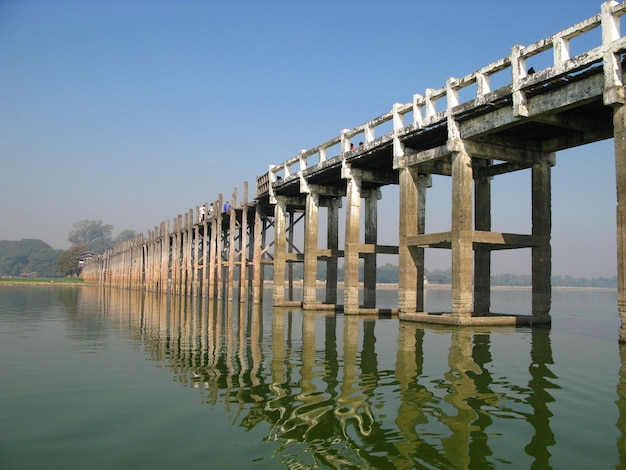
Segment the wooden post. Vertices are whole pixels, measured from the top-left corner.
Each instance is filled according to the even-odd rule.
[[[200,274],[199,269],[200,265],[199,261],[201,241],[200,240],[200,222],[193,223],[193,250],[192,273],[192,296],[200,296]]]
[[[223,225],[223,200],[221,192],[219,195],[217,211],[216,230],[215,236],[216,240],[215,272],[216,297],[221,300],[222,296],[222,280],[223,272],[222,274],[223,262],[222,254],[225,247],[225,243]]]
[[[260,304],[262,300],[262,293],[263,289],[262,280],[262,234],[264,230],[264,223],[262,218],[261,207],[257,204],[255,208],[255,215],[253,228],[254,232],[253,265],[252,295],[254,304]]]
[[[210,221],[210,233],[208,271],[207,275],[208,281],[208,297],[211,299],[217,298],[218,292],[216,292],[217,276],[218,256],[220,256],[218,245],[220,240],[219,229],[219,220],[221,220],[219,205],[219,201],[214,204],[213,216]]]
[[[244,193],[241,208],[240,239],[240,258],[239,281],[239,299],[240,303],[245,302],[247,289],[246,282],[247,278],[248,258],[247,250],[248,240],[248,194],[248,187],[247,182],[244,182]]]
[[[168,293],[170,289],[170,279],[171,272],[170,270],[171,266],[170,262],[171,256],[171,238],[169,220],[167,220],[161,223],[161,256],[160,286],[160,292],[164,293]]]
[[[229,212],[229,229],[228,234],[229,238],[228,243],[228,253],[227,264],[228,268],[227,287],[226,285],[227,293],[227,300],[230,302],[233,298],[234,286],[235,258],[237,250],[236,244],[237,218],[237,211],[233,206]]]
[[[186,273],[185,294],[188,295],[193,295],[193,284],[194,274],[193,272],[194,262],[193,258],[194,254],[193,248],[194,242],[194,213],[193,209],[189,209],[187,213],[185,228],[186,240],[186,254],[185,261],[186,259],[185,268]]]

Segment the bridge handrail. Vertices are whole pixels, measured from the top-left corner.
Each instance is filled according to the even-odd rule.
[[[380,142],[382,138],[394,138],[394,155],[401,155],[403,151],[399,136],[408,132],[441,124],[448,120],[450,137],[454,138],[455,126],[453,120],[456,110],[462,104],[459,100],[459,92],[471,86],[476,86],[475,97],[464,102],[478,105],[489,98],[492,92],[490,80],[497,73],[511,68],[511,83],[499,89],[508,87],[513,96],[514,111],[519,117],[527,114],[524,90],[564,75],[585,69],[597,62],[604,61],[605,89],[623,85],[617,55],[626,50],[626,38],[620,36],[619,18],[626,13],[626,2],[606,1],[601,6],[601,13],[580,22],[548,37],[524,47],[514,45],[511,54],[461,78],[449,78],[444,86],[436,89],[426,88],[424,95],[415,94],[411,102],[394,104],[392,110],[352,129],[343,129],[340,134],[317,146],[307,150],[301,150],[299,154],[282,163],[270,165],[267,173],[257,178],[257,197],[269,192],[270,200],[274,201],[274,185],[299,177],[306,170],[332,159],[343,159],[369,149],[372,144]],[[570,41],[598,27],[602,28],[601,44],[570,58]],[[554,50],[552,65],[531,73],[525,66],[528,60],[550,49]],[[378,138],[375,137],[377,128],[391,121],[393,130]],[[353,137],[363,135],[363,148],[351,148]],[[329,159],[329,150],[339,145],[338,152]],[[412,123],[404,124],[405,116],[412,114]],[[445,108],[438,110],[437,105],[445,99]],[[309,158],[318,156],[314,165],[309,165]]]

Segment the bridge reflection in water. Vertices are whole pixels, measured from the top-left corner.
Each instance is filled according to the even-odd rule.
[[[551,448],[555,443],[552,405],[561,386],[554,372],[550,327],[467,327],[427,326],[374,316],[337,315],[333,312],[254,306],[248,309],[238,303],[226,304],[196,297],[166,295],[125,290],[95,288],[82,291],[96,293],[105,315],[119,326],[121,332],[140,342],[149,359],[168,366],[177,382],[199,390],[204,403],[224,409],[233,425],[249,430],[260,426],[269,430],[263,440],[277,444],[281,462],[291,467],[307,467],[315,464],[337,468],[489,468],[512,462],[525,468],[551,468]],[[621,466],[626,464],[626,345],[620,344],[621,370],[617,394],[619,436],[617,446]]]

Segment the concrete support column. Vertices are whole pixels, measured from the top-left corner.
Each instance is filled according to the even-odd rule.
[[[359,252],[360,230],[361,200],[361,179],[359,173],[353,170],[345,171],[344,179],[347,178],[345,243],[344,260],[344,314],[351,314],[358,313],[359,309]]]
[[[303,286],[303,309],[313,308],[316,301],[316,290],[318,250],[319,209],[319,193],[314,188],[310,188],[310,192],[306,196],[305,221],[304,248],[304,264],[303,269],[304,273]]]
[[[276,203],[274,208],[275,212],[274,219],[274,257],[273,304],[278,305],[284,304],[285,298],[285,289],[284,285],[285,281],[286,261],[286,251],[287,247],[286,238],[286,219],[287,215],[286,200],[284,196],[276,196]]]
[[[289,223],[287,227],[287,252],[292,255],[294,248],[294,239],[295,219],[295,215],[293,209],[287,213],[289,213]],[[294,300],[294,287],[293,283],[294,279],[293,273],[293,269],[294,265],[291,256],[289,261],[286,265],[287,270],[288,286],[288,298],[289,302]]]
[[[537,243],[532,249],[532,316],[537,317],[549,316],[551,301],[551,173],[551,163],[554,158],[554,154],[549,154],[542,156],[539,162],[533,165],[532,170],[532,233]]]
[[[338,264],[339,230],[339,208],[341,205],[341,198],[331,200],[328,206],[327,223],[327,241],[328,247],[331,251],[331,256],[326,263],[326,303],[337,305]]]
[[[377,245],[377,202],[380,197],[380,191],[377,189],[368,192],[365,196],[365,210],[364,214],[365,244],[372,245]],[[367,253],[364,258],[364,308],[376,308],[376,279],[377,257],[376,253]]]
[[[400,312],[410,313],[417,312],[418,286],[418,267],[415,261],[416,249],[408,246],[408,237],[418,236],[419,189],[418,181],[419,177],[417,167],[404,166],[399,168],[399,246],[398,250],[399,258],[399,301],[398,306]]]
[[[473,213],[472,208],[473,190],[471,158],[461,141],[454,142],[455,149],[452,153],[452,212],[451,235],[452,270],[452,315],[458,317],[472,317],[473,295],[472,289],[473,277],[472,217]]]
[[[414,247],[411,251],[417,270],[417,296],[416,303],[417,311],[424,312],[424,288],[425,266],[425,252],[424,248]],[[418,185],[417,234],[421,235],[425,233],[426,205],[426,189],[432,186],[432,177],[429,175],[420,175],[417,181]]]
[[[477,246],[474,253],[474,312],[476,316],[485,315],[490,312],[490,297],[491,255],[491,250],[487,247],[481,246]],[[491,231],[491,177],[482,176],[474,180],[475,208],[475,230],[480,231]],[[490,161],[488,160],[480,160],[481,167],[487,167]]]
[[[616,217],[617,243],[617,289],[619,314],[621,319],[621,324],[619,332],[619,342],[626,342],[626,106],[615,106],[613,119],[614,127],[614,135],[615,157],[617,200]]]

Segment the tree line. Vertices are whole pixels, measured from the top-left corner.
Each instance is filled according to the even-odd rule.
[[[37,239],[25,239],[18,241],[0,241],[0,277],[62,277],[76,275],[79,271],[78,258],[87,252],[102,253],[122,242],[130,239],[137,235],[134,230],[125,230],[116,236],[112,238],[113,226],[109,224],[105,224],[100,220],[81,220],[73,224],[73,230],[69,232],[67,240],[71,243],[70,248],[66,250],[57,250],[41,240]]]

